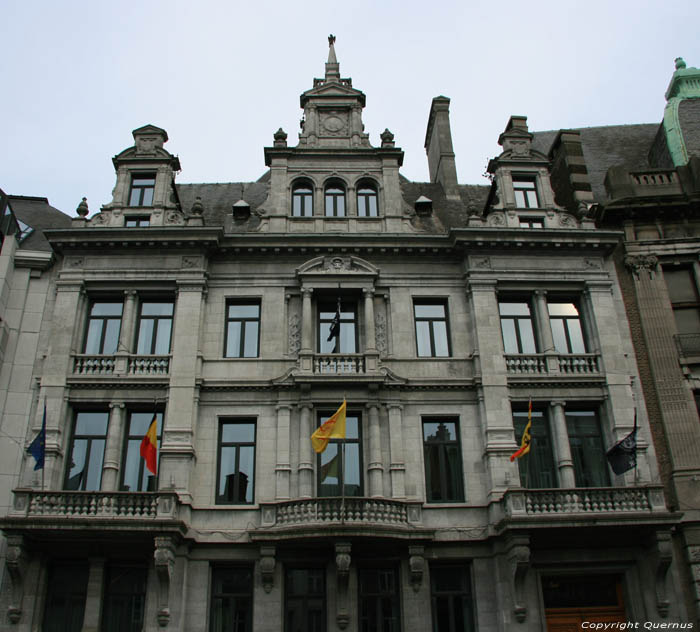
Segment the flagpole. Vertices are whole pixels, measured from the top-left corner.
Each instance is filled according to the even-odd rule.
[[[345,471],[346,465],[345,456],[346,458],[345,450],[345,446],[347,434],[347,430],[342,438],[341,447],[341,465],[340,469],[341,495],[341,524],[344,524],[345,512]],[[343,398],[343,402],[346,402],[346,392],[344,392]],[[340,305],[340,296],[338,301]]]
[[[42,429],[44,433],[43,442],[44,440],[44,464],[42,468],[42,475],[41,490],[43,495],[45,487],[45,480],[46,458],[46,432],[45,428],[46,412],[46,396],[44,399],[44,408],[42,414]]]
[[[636,444],[635,442],[634,475],[634,482],[636,486],[639,482],[638,477],[639,474],[638,469],[638,461],[636,453]],[[634,411],[634,415],[633,436],[636,443],[637,419],[637,411],[635,407]]]

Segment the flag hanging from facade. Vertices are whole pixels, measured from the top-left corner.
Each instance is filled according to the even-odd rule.
[[[325,450],[331,438],[345,438],[346,432],[346,401],[344,400],[338,410],[311,435],[311,441],[315,452],[320,453]]]
[[[531,442],[531,435],[530,433],[532,421],[532,403],[530,398],[528,409],[528,422],[523,432],[520,448],[510,456],[510,461],[513,462],[517,458],[529,453]]]
[[[340,333],[340,318],[341,320],[340,310],[341,308],[340,299],[338,299],[337,309],[333,319],[331,322],[329,335],[326,342],[330,342],[333,338],[337,338]],[[337,346],[337,340],[336,342],[336,348]]]
[[[40,431],[32,441],[28,449],[29,453],[33,456],[36,462],[34,470],[44,469],[45,455],[46,427],[46,418],[47,414],[46,407],[46,402],[44,402],[44,407],[42,423],[42,427]]]
[[[627,436],[617,443],[606,453],[606,457],[613,471],[617,475],[622,474],[636,467],[637,462],[636,457],[636,450],[637,444],[636,440],[637,422],[636,410],[635,409],[634,424],[634,428]]]
[[[140,447],[140,455],[145,461],[147,467],[154,475],[157,474],[157,413],[155,413],[152,421],[147,431],[142,440]]]

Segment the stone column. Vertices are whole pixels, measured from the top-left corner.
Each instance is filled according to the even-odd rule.
[[[101,629],[104,574],[105,560],[102,558],[89,558],[89,573],[82,630],[80,632],[97,632]]]
[[[565,489],[570,489],[576,487],[572,455],[568,435],[564,410],[565,402],[556,400],[550,402],[551,414],[551,427],[553,435],[553,442],[559,477],[559,487]]]
[[[310,288],[303,287],[301,291],[302,297],[302,331],[301,352],[311,352],[313,349],[313,323],[311,298],[313,290]]]
[[[299,463],[298,467],[299,481],[299,496],[302,498],[308,498],[312,497],[313,491],[313,475],[314,471],[313,456],[313,452],[310,437],[312,432],[311,427],[311,418],[313,407],[310,403],[302,403],[300,406],[300,427],[299,450]]]
[[[392,498],[405,498],[405,469],[402,420],[402,414],[403,406],[397,403],[391,403],[387,405],[389,420],[390,452],[390,468],[391,490]]]
[[[367,289],[363,289],[364,301],[364,320],[366,336],[365,339],[365,350],[368,352],[376,352],[375,320],[374,311],[374,290],[365,288]]]
[[[125,404],[121,402],[113,402],[109,404],[110,408],[110,414],[105,448],[105,452],[101,485],[101,491],[117,491],[119,483],[119,474],[124,433]]]
[[[290,427],[291,407],[287,404],[282,404],[277,406],[277,433],[276,444],[277,459],[275,471],[276,471],[276,499],[290,499],[290,473],[291,473],[289,448],[290,442]]]
[[[124,307],[122,317],[121,329],[119,339],[118,352],[130,353],[135,350],[132,345],[134,345],[134,331],[136,324],[136,306],[137,292],[133,290],[126,290],[124,293]]]
[[[538,337],[541,347],[539,352],[546,353],[554,353],[555,350],[547,303],[547,292],[544,290],[534,290],[534,302],[535,322],[537,329]]]
[[[369,423],[369,435],[370,461],[368,465],[369,481],[369,493],[371,497],[383,497],[383,472],[381,442],[379,419],[379,405],[374,402],[367,404]]]

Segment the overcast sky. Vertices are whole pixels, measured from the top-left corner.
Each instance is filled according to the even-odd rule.
[[[13,195],[47,196],[51,204],[71,215],[84,195],[93,213],[110,200],[115,180],[111,157],[134,143],[130,131],[150,122],[166,129],[170,138],[165,148],[180,157],[182,168],[178,183],[252,181],[264,174],[263,146],[272,145],[273,133],[282,126],[295,146],[301,117],[299,95],[324,73],[329,33],[335,34],[340,73],[368,96],[363,119],[372,144],[380,145],[379,134],[388,127],[405,153],[403,174],[411,180],[428,181],[428,168],[423,143],[431,99],[438,95],[450,96],[452,132],[460,183],[487,184],[482,176],[488,159],[500,153],[497,139],[511,114],[526,114],[531,130],[661,121],[675,56],[683,56],[689,66],[700,66],[699,0],[653,2],[641,0],[474,1],[356,0],[349,2],[188,1],[0,0],[3,52],[0,61],[0,188]]]

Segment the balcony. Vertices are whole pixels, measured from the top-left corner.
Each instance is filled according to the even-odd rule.
[[[314,354],[313,359],[313,373],[318,374],[364,374],[366,370],[365,358],[363,354]]]
[[[507,373],[513,375],[588,375],[600,375],[599,354],[510,354],[505,356]]]
[[[637,197],[660,197],[681,195],[683,192],[678,173],[675,169],[648,169],[641,171],[629,171],[623,167],[613,167],[608,170],[605,179],[604,184],[610,198],[614,199]]]
[[[679,355],[682,359],[695,358],[700,358],[700,334],[690,333],[692,334],[676,334],[674,337]]]
[[[170,355],[133,355],[129,354],[101,355],[73,354],[73,374],[78,376],[95,377],[128,376],[164,377],[169,375]]]

